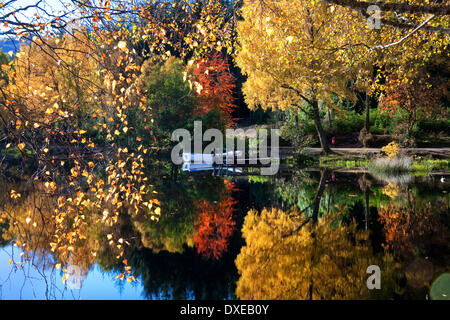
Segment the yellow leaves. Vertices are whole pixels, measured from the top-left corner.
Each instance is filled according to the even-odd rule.
[[[294,38],[293,36],[289,36],[285,39],[291,44],[293,42]]]
[[[72,177],[77,177],[78,175],[78,170],[75,168],[71,168],[71,171],[70,169]]]
[[[197,94],[201,94],[202,90],[203,90],[203,86],[199,83],[198,82],[194,82],[194,85],[196,89]]]
[[[44,184],[44,185],[47,189],[54,190],[56,189],[56,186],[55,182],[50,182],[46,181]]]
[[[236,293],[239,298],[270,299],[276,297],[280,299],[308,299],[310,282],[323,285],[317,287],[317,295],[311,298],[324,297],[331,298],[337,294],[341,297],[351,298],[358,297],[359,288],[340,288],[342,283],[355,282],[360,281],[361,273],[361,265],[366,265],[372,258],[369,245],[361,241],[354,243],[354,239],[367,239],[359,234],[369,232],[357,231],[356,222],[348,226],[333,226],[336,216],[319,218],[317,222],[311,224],[306,218],[299,216],[297,210],[289,212],[275,209],[263,209],[261,213],[254,210],[249,211],[245,219],[242,231],[246,244],[242,249],[235,261],[240,277],[237,283]],[[319,240],[313,234],[322,234]],[[334,255],[326,255],[330,251]],[[326,252],[322,255],[316,253]],[[259,261],[265,261],[262,265]]]
[[[25,147],[25,143],[19,143],[18,146],[18,148],[22,151]]]
[[[400,147],[397,143],[393,142],[390,143],[382,148],[382,151],[385,152],[388,157],[389,158],[393,158],[397,157],[400,152]]]
[[[117,46],[120,50],[125,51],[127,50],[127,45],[125,41],[119,41],[119,44],[118,42]]]
[[[57,243],[52,242],[50,243],[51,251],[54,252],[55,252],[55,251],[57,247]]]
[[[11,190],[10,195],[10,196],[12,199],[16,199],[21,197],[21,194],[16,192],[15,190]]]
[[[384,187],[382,191],[382,193],[386,195],[392,199],[394,199],[399,196],[399,187],[396,185],[392,183],[390,183]]]

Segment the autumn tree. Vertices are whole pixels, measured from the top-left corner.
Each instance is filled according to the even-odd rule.
[[[346,24],[347,20],[358,19],[347,9],[332,8],[327,4],[302,1],[294,6],[291,1],[245,1],[242,11],[243,20],[237,25],[239,45],[237,63],[248,78],[243,88],[246,101],[251,109],[259,107],[285,110],[290,107],[298,108],[313,119],[322,148],[326,152],[331,152],[321,122],[319,100],[333,105],[332,95],[353,97],[347,86],[348,75],[345,71],[353,61],[358,45],[348,43],[348,39],[339,35],[352,33],[357,29],[354,24]],[[353,50],[346,50],[349,46]]]
[[[442,33],[450,33],[450,29],[448,29],[448,17],[450,14],[450,7],[446,1],[435,3],[428,1],[425,2],[417,0],[413,1],[404,1],[400,0],[385,2],[377,1],[373,2],[354,0],[320,0],[335,5],[350,8],[360,13],[363,17],[368,18],[374,13],[374,10],[368,10],[375,5],[380,12],[379,18],[381,23],[398,29],[402,29],[412,31],[420,27],[427,31]],[[434,25],[422,25],[416,22],[414,16],[432,15],[433,19],[440,20]]]
[[[377,85],[381,92],[379,105],[381,112],[393,115],[398,114],[404,119],[404,123],[399,124],[399,129],[403,129],[403,133],[406,139],[401,139],[408,141],[411,137],[414,126],[419,119],[428,118],[446,118],[448,115],[448,108],[446,108],[446,101],[450,87],[448,84],[449,76],[449,72],[448,53],[437,54],[424,64],[419,62],[413,61],[413,65],[399,67],[399,69],[404,71],[391,74],[384,85]],[[408,72],[408,76],[403,76],[405,72]]]
[[[426,6],[393,2],[381,7],[386,17],[382,16],[380,28],[369,27],[367,16],[360,15],[362,9],[367,9],[369,3],[356,1],[301,1],[301,4],[294,7],[291,2],[277,1],[246,1],[242,10],[243,22],[238,26],[239,42],[237,62],[248,78],[243,90],[250,109],[256,107],[285,109],[289,107],[298,108],[314,119],[320,142],[325,151],[329,151],[320,121],[319,100],[333,107],[334,103],[330,96],[334,95],[355,101],[354,93],[349,93],[347,89],[358,88],[369,96],[377,96],[382,90],[379,85],[395,88],[396,84],[389,80],[398,78],[405,83],[416,76],[415,69],[419,69],[429,60],[447,50],[449,39],[445,31],[449,23],[447,12],[436,14],[447,7],[437,5],[420,12]],[[397,18],[403,20],[401,28],[391,17],[393,13],[399,13]]]
[[[444,246],[448,245],[450,239],[446,235],[446,227],[442,224],[440,214],[447,209],[444,199],[438,199],[433,206],[429,202],[421,204],[415,202],[405,205],[394,203],[381,206],[378,211],[380,221],[383,225],[385,240],[384,246],[389,249],[401,255],[406,256],[412,255],[416,250],[422,250],[432,244],[434,246]],[[406,196],[411,199],[411,193]]]
[[[4,24],[5,32],[25,42],[12,64],[7,66],[9,81],[6,88],[2,87],[0,105],[6,130],[1,142],[8,149],[19,151],[26,164],[31,163],[36,170],[33,176],[35,183],[42,183],[50,194],[54,210],[48,213],[57,223],[51,248],[57,252],[81,245],[85,233],[76,233],[73,228],[86,225],[88,220],[100,224],[108,231],[98,235],[110,248],[107,254],[118,259],[123,258],[124,248],[131,242],[117,231],[124,218],[142,217],[146,220],[158,220],[162,210],[154,187],[144,173],[152,140],[147,138],[153,122],[160,120],[161,128],[167,130],[175,129],[178,121],[188,121],[180,116],[181,106],[192,109],[197,105],[195,95],[187,80],[183,81],[184,62],[170,57],[175,54],[186,60],[192,57],[197,59],[214,51],[228,50],[227,44],[232,36],[220,0],[194,3],[190,1],[162,1],[136,4],[119,1],[66,1],[70,5],[57,14],[46,9],[47,2],[42,0],[23,8],[17,7],[18,1],[1,2],[0,11],[0,22]],[[150,69],[164,75],[139,83],[140,76],[146,73],[146,65],[141,69],[146,58]],[[138,50],[143,45],[147,50]]]
[[[320,218],[316,223],[308,224],[299,229],[306,219],[295,210],[291,212],[274,209],[264,209],[259,213],[254,210],[249,211],[245,219],[242,232],[246,243],[235,261],[240,277],[237,284],[236,295],[242,299],[366,299],[372,296],[366,285],[366,278],[365,269],[373,263],[382,266],[384,278],[385,295],[390,296],[395,285],[393,281],[395,274],[392,257],[387,255],[381,257],[374,255],[368,242],[368,231],[358,231],[354,222],[348,225],[340,224],[333,226],[333,221],[336,217],[329,216]]]
[[[46,39],[46,43],[24,47],[12,64],[16,68],[6,89],[1,92],[4,96],[1,106],[9,117],[6,149],[13,148],[20,151],[24,160],[35,167],[34,180],[42,183],[51,191],[54,208],[51,215],[61,226],[55,232],[58,241],[53,241],[55,251],[76,246],[82,239],[65,225],[68,221],[84,225],[89,218],[112,228],[120,221],[119,216],[136,214],[143,211],[147,214],[159,216],[160,210],[154,196],[149,194],[146,184],[148,178],[143,176],[144,157],[148,150],[143,144],[138,132],[129,130],[128,113],[132,106],[143,106],[130,94],[130,86],[137,78],[136,73],[139,68],[124,41],[117,41],[98,47],[95,39],[84,33],[82,29],[73,35],[65,35],[60,38]],[[127,240],[119,235],[108,234],[107,245],[114,246],[115,257],[121,257]],[[60,48],[44,52],[52,43],[58,44]],[[127,143],[130,138],[138,142],[135,146]]]
[[[49,46],[40,46],[36,44],[22,44],[20,50],[15,56],[11,67],[14,71],[11,75],[11,81],[4,94],[19,107],[21,113],[26,113],[29,118],[41,122],[49,114],[65,112],[84,113],[94,110],[98,103],[94,97],[100,94],[100,80],[98,74],[98,63],[95,59],[92,44],[85,33],[77,32],[73,35],[67,34],[60,38],[47,39]],[[51,50],[52,45],[57,48]]]
[[[213,205],[204,200],[199,201],[198,206],[200,210],[196,229],[194,237],[194,242],[198,253],[207,258],[219,259],[224,253],[228,251],[229,242],[235,228],[234,206],[236,202],[230,194],[234,187],[234,184],[225,180],[225,192],[221,199],[217,204]]]
[[[200,105],[196,113],[201,114],[205,114],[213,110],[218,110],[227,126],[233,124],[232,111],[236,108],[234,96],[236,88],[236,81],[230,71],[230,63],[218,53],[216,52],[209,57],[200,59],[197,63],[193,63],[190,69],[193,70],[194,79],[199,83],[199,88],[198,93]]]

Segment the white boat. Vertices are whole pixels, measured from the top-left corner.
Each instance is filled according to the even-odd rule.
[[[225,167],[217,168],[219,167],[214,167],[210,164],[201,164],[183,163],[182,168],[183,171],[195,172],[204,171],[211,171],[219,169],[226,170],[230,172],[241,173],[242,173],[242,169],[241,168],[231,167],[232,168]]]
[[[239,157],[243,155],[242,151],[230,151],[228,152],[222,153],[218,153],[214,155],[212,154],[189,153],[183,153],[182,157],[184,163],[193,163],[202,164],[200,163],[212,164],[214,159],[218,159],[218,158],[222,157],[222,160],[224,160],[228,157],[230,158],[235,157]]]

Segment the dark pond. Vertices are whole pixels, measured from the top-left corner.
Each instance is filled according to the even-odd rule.
[[[418,177],[405,176],[390,178],[375,177],[368,173],[337,172],[317,169],[284,168],[278,175],[266,177],[257,175],[212,176],[210,172],[185,172],[161,161],[153,165],[149,180],[157,191],[161,209],[159,220],[146,216],[117,214],[118,222],[111,227],[104,223],[103,208],[96,208],[90,216],[68,221],[53,213],[57,205],[52,195],[40,184],[4,177],[0,184],[0,299],[429,299],[431,295],[445,297],[445,283],[433,287],[437,278],[450,271],[450,251],[449,176],[433,175]],[[368,266],[379,266],[381,289],[368,290],[367,281],[372,274],[367,272]],[[77,232],[81,234],[70,246],[57,247],[58,237],[71,238]]]

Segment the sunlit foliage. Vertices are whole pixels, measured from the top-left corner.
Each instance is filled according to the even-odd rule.
[[[354,222],[347,226],[342,224],[333,223],[333,217],[323,217],[313,224],[306,224],[305,219],[295,211],[290,212],[274,209],[264,209],[259,213],[253,210],[248,213],[242,230],[246,243],[236,261],[240,276],[237,286],[237,296],[242,299],[361,299],[370,297],[370,291],[363,284],[366,276],[365,271],[368,265],[374,264],[383,265],[386,271],[384,275],[385,286],[389,286],[393,276],[393,261],[391,256],[377,257],[367,242],[368,238],[368,231],[358,231]]]

